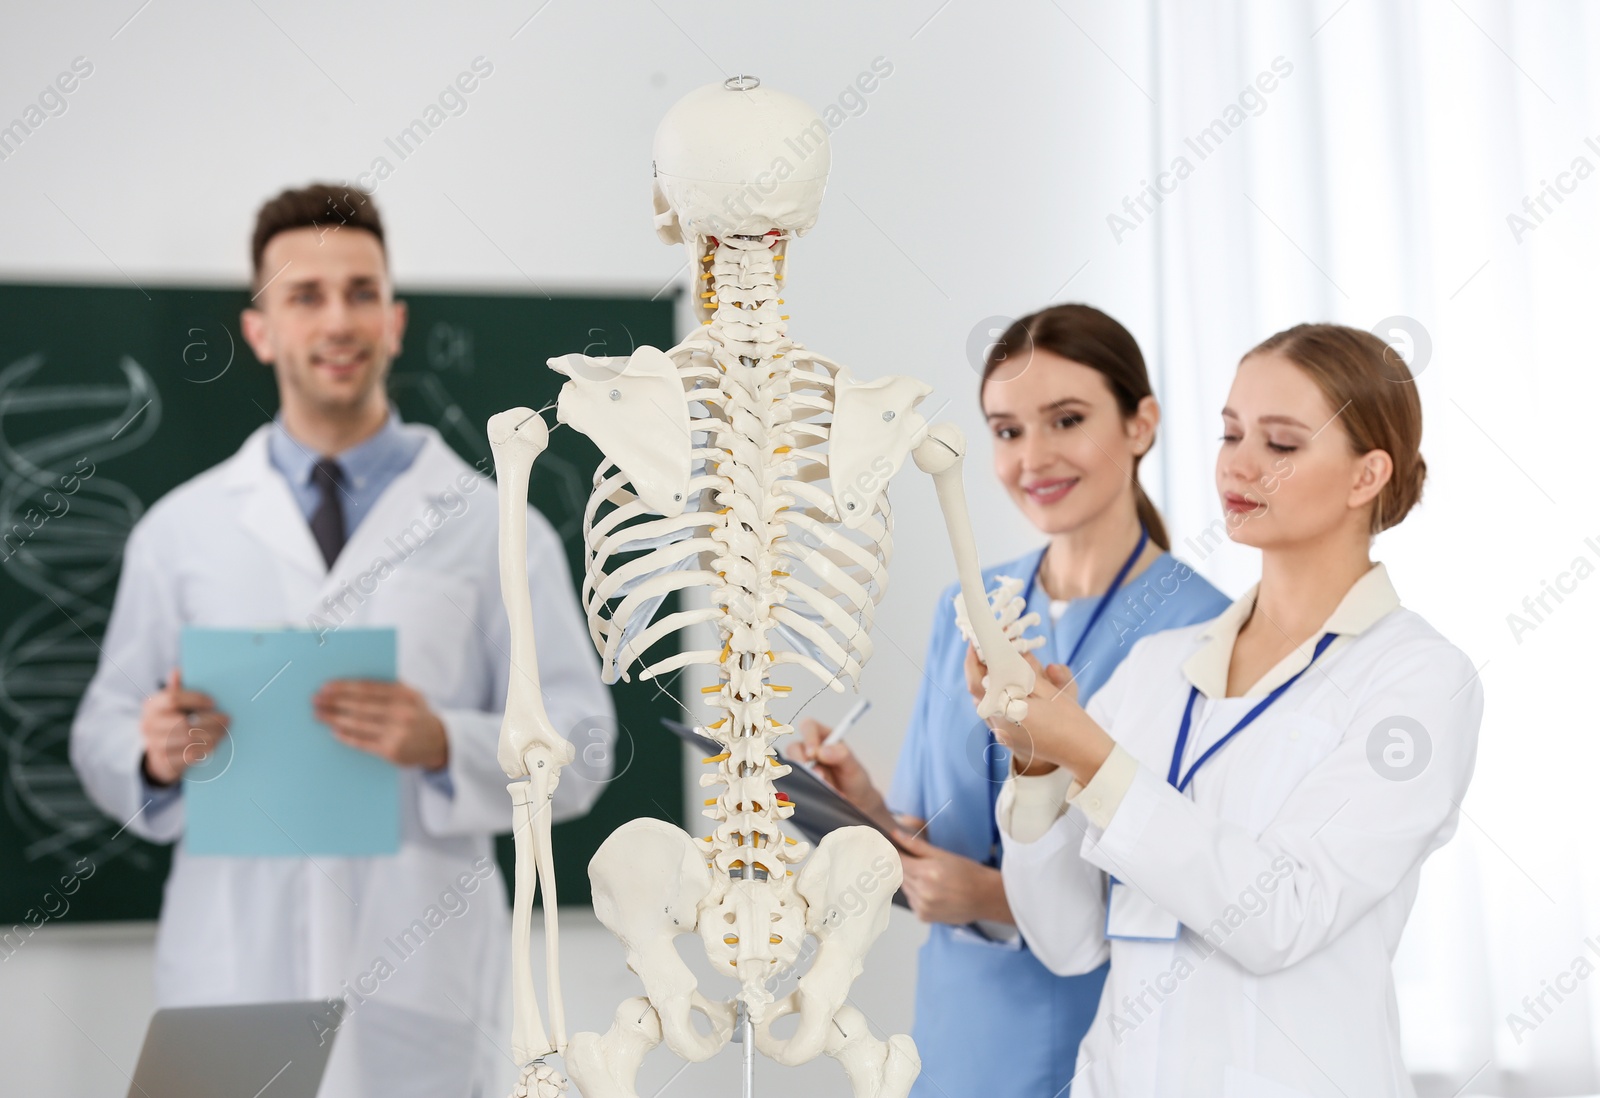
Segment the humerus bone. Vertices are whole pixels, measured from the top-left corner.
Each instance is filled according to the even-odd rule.
[[[560,988],[558,914],[550,833],[550,804],[561,768],[573,759],[574,747],[550,725],[539,687],[527,564],[527,491],[533,463],[548,443],[548,431],[540,417],[524,407],[497,414],[489,420],[488,432],[497,472],[500,531],[500,574],[502,597],[510,623],[511,665],[498,754],[499,764],[510,779],[516,859],[513,905],[513,1056],[519,1065],[529,1065],[566,1046],[564,1010]],[[547,993],[554,1041],[541,1022],[529,955],[535,879],[542,896],[546,938]]]
[[[914,455],[919,468],[933,476],[956,561],[963,603],[981,651],[989,655],[985,694],[976,707],[979,718],[986,721],[999,716],[1018,724],[1025,720],[1027,709],[1026,697],[1031,693],[1036,677],[1017,649],[1007,642],[1006,635],[990,610],[984,595],[976,546],[966,505],[961,475],[966,439],[953,424],[939,424],[930,428]]]

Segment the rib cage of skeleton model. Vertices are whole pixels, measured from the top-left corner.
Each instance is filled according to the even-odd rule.
[[[517,1095],[556,1095],[565,1085],[546,1057],[558,1053],[586,1098],[634,1098],[638,1063],[660,1042],[685,1061],[707,1060],[726,1046],[742,1004],[760,1052],[788,1066],[828,1053],[844,1067],[857,1098],[905,1098],[919,1068],[915,1046],[904,1034],[878,1041],[846,1000],[871,945],[885,927],[900,876],[898,854],[871,828],[842,828],[811,849],[784,832],[792,809],[772,783],[787,771],[775,744],[793,729],[772,710],[794,687],[781,680],[792,667],[835,691],[854,684],[871,656],[872,611],[885,592],[892,545],[887,483],[910,455],[935,479],[974,631],[994,657],[980,715],[1021,718],[1033,677],[985,600],[959,480],[963,441],[953,426],[926,424],[914,410],[930,388],[909,376],[857,382],[848,369],[789,340],[781,296],[790,243],[814,224],[828,165],[826,144],[793,175],[754,195],[745,182],[771,165],[785,135],[822,126],[803,102],[737,78],[693,92],[670,111],[656,137],[656,228],[665,241],[688,245],[700,276],[696,308],[704,324],[672,349],[639,348],[627,359],[567,355],[549,361],[564,376],[557,418],[588,435],[604,455],[584,517],[585,566],[580,598],[609,682],[626,675],[658,642],[684,630],[713,630],[718,647],[682,651],[642,666],[647,679],[701,664],[717,676],[701,693],[715,718],[703,726],[721,747],[701,779],[712,833],[697,839],[661,820],[635,819],[609,836],[589,863],[595,911],[620,942],[646,993],[621,1004],[607,1033],[577,1033],[567,1043],[560,993],[548,799],[573,748],[548,725],[537,683],[524,551],[528,470],[548,439],[542,419],[523,408],[490,419],[490,437],[500,478],[502,587],[511,624],[513,665],[500,753],[512,794],[518,855],[513,936],[514,1054],[524,1067]],[[704,996],[672,941],[697,932],[714,969],[738,981],[734,1001]],[[543,896],[551,1032],[544,1029],[528,961],[534,880]],[[776,1002],[768,986],[794,963],[808,935],[818,946],[793,992]],[[668,595],[700,591],[703,604],[654,618]],[[855,882],[885,864],[889,877],[864,899]],[[792,1036],[779,1038],[772,1024],[798,1014]]]

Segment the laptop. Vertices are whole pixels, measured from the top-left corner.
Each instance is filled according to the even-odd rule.
[[[345,1006],[335,999],[159,1009],[151,1019],[127,1098],[212,1098],[221,1094],[249,1098],[266,1094],[273,1098],[315,1098]]]

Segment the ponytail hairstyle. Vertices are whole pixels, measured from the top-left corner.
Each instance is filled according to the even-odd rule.
[[[1405,363],[1389,344],[1370,332],[1336,324],[1300,324],[1269,337],[1244,357],[1275,352],[1308,373],[1338,417],[1356,455],[1380,449],[1390,456],[1394,471],[1374,501],[1369,532],[1373,535],[1399,524],[1421,499],[1427,466],[1420,452],[1422,413],[1414,378]]]
[[[1099,372],[1112,392],[1124,419],[1135,414],[1142,399],[1154,395],[1142,353],[1134,337],[1121,324],[1101,310],[1082,304],[1062,304],[1043,309],[1013,322],[989,350],[984,363],[979,395],[996,369],[1010,358],[1026,355],[1037,347]],[[1140,482],[1137,472],[1142,455],[1135,457],[1131,477],[1138,517],[1159,549],[1170,552],[1170,541],[1161,515]]]

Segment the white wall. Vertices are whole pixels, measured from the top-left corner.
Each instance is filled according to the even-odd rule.
[[[283,186],[326,177],[354,178],[386,154],[396,170],[378,189],[399,287],[654,291],[683,276],[681,251],[658,244],[649,225],[649,140],[663,111],[689,88],[745,70],[822,108],[881,56],[894,68],[833,136],[834,173],[818,229],[793,247],[788,300],[793,335],[865,375],[912,372],[937,387],[930,402],[976,439],[968,482],[981,551],[991,561],[1019,553],[1036,540],[989,480],[968,337],[978,320],[1073,298],[1104,306],[1147,342],[1153,335],[1152,234],[1114,247],[1102,220],[1148,173],[1148,43],[1144,11],[1072,2],[1007,6],[954,2],[762,4],[534,1],[483,5],[275,0],[227,5],[165,0],[141,8],[132,1],[91,11],[40,5],[9,12],[0,42],[0,123],[12,117],[77,56],[95,65],[60,116],[51,118],[0,164],[0,279],[243,283],[254,207]],[[149,928],[48,928],[0,970],[0,1055],[13,1093],[108,1094],[132,1062],[151,1003]],[[886,782],[918,681],[934,594],[954,575],[930,484],[912,468],[893,487],[899,548],[864,689],[876,706],[854,743]],[[900,912],[864,975],[858,1002],[881,1029],[909,1027],[913,953],[922,929]],[[401,129],[480,54],[495,66],[467,104],[402,162],[383,140]],[[603,1028],[627,987],[621,977],[583,989],[573,980],[575,1026]],[[619,951],[595,928],[573,930],[568,972],[620,972]],[[831,1063],[812,1076],[817,1093],[844,1093]],[[837,716],[851,699],[827,696],[810,713]]]

